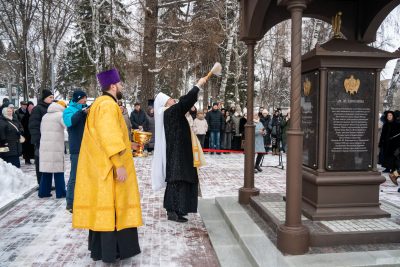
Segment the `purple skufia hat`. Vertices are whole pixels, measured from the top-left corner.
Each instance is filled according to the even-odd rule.
[[[109,70],[101,72],[97,74],[97,78],[101,87],[103,90],[108,89],[109,86],[116,83],[120,82],[120,77],[118,72],[116,68]]]

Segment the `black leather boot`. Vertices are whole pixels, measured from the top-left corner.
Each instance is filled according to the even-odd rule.
[[[175,212],[167,212],[168,221],[169,220],[179,222],[184,223],[182,222],[187,222],[188,220],[188,219],[182,216],[180,216]]]

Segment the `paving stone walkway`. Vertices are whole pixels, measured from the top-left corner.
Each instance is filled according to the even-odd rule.
[[[65,209],[65,199],[57,200],[54,196],[49,199],[38,199],[36,192],[0,215],[0,266],[103,266],[103,262],[92,262],[87,249],[87,231],[72,229],[71,224],[71,216]],[[117,262],[116,266],[218,266],[218,262],[202,220],[198,213],[189,215],[189,223],[183,224],[167,221],[165,212],[162,206],[163,192],[155,192],[151,190],[150,179],[151,157],[145,158],[135,159],[135,163],[140,187],[144,226],[139,228],[139,237],[142,253],[133,258]],[[202,198],[211,198],[225,196],[237,196],[238,190],[243,184],[243,155],[237,154],[225,154],[221,155],[206,155],[207,165],[199,171]],[[255,185],[264,193],[285,193],[285,170],[271,167],[265,167],[263,172],[255,175]],[[390,180],[381,186],[381,198],[395,204],[400,203],[400,194]],[[267,154],[263,165],[274,166],[278,164],[278,158]],[[21,169],[34,175],[33,167],[23,165]],[[69,173],[67,169],[66,176],[66,181]]]

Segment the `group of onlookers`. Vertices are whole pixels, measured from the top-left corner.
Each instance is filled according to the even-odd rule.
[[[25,160],[26,164],[31,164],[30,160],[34,158],[34,148],[31,142],[31,136],[29,128],[29,121],[34,105],[32,102],[28,102],[22,101],[20,104],[20,108],[16,110],[13,104],[11,104],[8,98],[4,98],[0,110],[0,158],[9,163],[10,163],[19,168],[20,166],[20,162],[19,157],[22,155]]]
[[[36,175],[39,186],[39,197],[51,197],[52,179],[54,175],[56,198],[66,197],[68,210],[72,211],[77,167],[80,147],[85,125],[86,117],[89,109],[85,92],[76,89],[68,106],[65,102],[55,100],[52,92],[44,89],[36,107],[32,102],[21,102],[18,110],[14,111],[14,107],[7,99],[3,99],[3,104],[0,108],[0,158],[20,168],[20,158],[22,154],[26,164],[31,164],[31,158],[35,160]],[[193,106],[186,116],[191,128],[198,138],[203,148],[213,149],[218,154],[227,150],[242,150],[245,145],[245,125],[247,121],[246,113],[242,111],[240,105],[232,106],[228,109],[223,108],[220,103],[213,103],[212,107],[199,111]],[[281,150],[286,152],[286,129],[290,116],[289,112],[285,117],[278,108],[271,117],[267,110],[261,107],[254,115],[255,131],[255,152],[257,153],[255,171],[262,171],[260,165],[263,155],[270,151],[274,154],[278,154]],[[131,129],[153,132],[153,136],[146,148],[150,153],[154,147],[154,108],[150,105],[145,113],[142,109],[140,103],[135,103],[130,116],[122,101],[118,103],[127,126],[129,134],[132,138]],[[64,163],[65,149],[64,138],[66,138],[65,129],[67,129],[71,168],[70,178],[66,189],[64,177]]]
[[[213,103],[212,108],[199,111],[194,106],[186,115],[187,119],[193,131],[197,136],[203,148],[213,149],[218,154],[230,152],[223,150],[240,150],[244,149],[245,143],[245,125],[247,121],[247,114],[242,112],[240,105],[232,106],[228,109],[223,108],[220,103]],[[262,171],[260,165],[263,155],[268,152],[272,152],[273,155],[278,155],[281,151],[286,152],[287,148],[286,141],[286,129],[288,128],[290,117],[290,111],[284,116],[279,108],[273,113],[272,117],[267,110],[261,107],[254,113],[255,133],[255,151],[257,155],[255,167],[255,171]],[[214,152],[209,153],[214,155]]]

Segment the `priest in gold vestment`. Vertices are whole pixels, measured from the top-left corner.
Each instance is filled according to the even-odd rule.
[[[97,98],[89,110],[83,136],[78,163],[73,211],[73,227],[89,229],[89,249],[94,260],[101,260],[108,263],[114,262],[118,259],[128,258],[140,253],[137,228],[142,225],[142,218],[138,186],[131,149],[132,145],[129,138],[126,124],[117,102],[122,96],[122,88],[118,72],[115,68],[98,74],[97,77],[101,86],[103,95]]]

